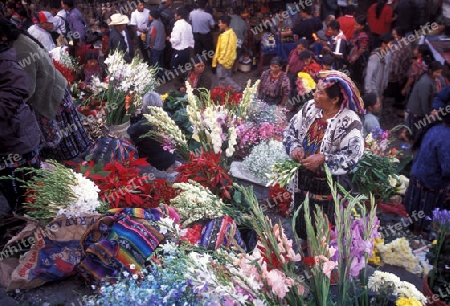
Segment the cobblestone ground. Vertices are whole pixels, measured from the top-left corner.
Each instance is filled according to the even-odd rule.
[[[57,305],[76,306],[83,305],[83,297],[95,294],[88,284],[79,276],[75,276],[63,281],[50,283],[33,290],[21,290],[7,294],[0,286],[0,306],[19,305]],[[403,112],[392,108],[390,102],[385,102],[381,116],[381,125],[383,129],[389,129],[398,124],[402,124],[402,118]],[[420,288],[422,283],[421,278],[400,268],[386,265],[381,270],[397,274],[403,280],[408,281]],[[258,79],[259,75],[257,70],[253,70],[248,73],[238,72],[232,77],[243,89],[249,79],[253,82]],[[284,227],[288,238],[293,236],[289,219],[282,218],[275,215],[270,215],[270,217],[276,224],[280,218]],[[157,88],[157,92],[161,94],[166,93],[167,91],[175,89],[174,80]],[[255,185],[255,192],[260,199],[264,199],[268,197],[268,192],[266,188]],[[8,210],[6,201],[0,193],[0,215]],[[218,85],[218,81],[216,75],[212,74],[210,68],[207,68],[207,72],[213,81],[213,87]]]

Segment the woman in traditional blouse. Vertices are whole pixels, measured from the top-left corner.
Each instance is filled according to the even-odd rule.
[[[290,157],[300,162],[302,166],[291,185],[291,189],[294,194],[294,205],[297,209],[304,201],[308,192],[311,210],[313,216],[315,204],[319,205],[332,223],[334,222],[334,204],[324,169],[325,164],[330,170],[332,175],[339,181],[343,181],[346,174],[356,166],[364,151],[364,141],[362,133],[362,124],[358,115],[364,113],[363,103],[359,93],[352,81],[343,73],[332,70],[321,72],[321,78],[317,85],[313,100],[306,103],[297,115],[293,117],[283,134],[283,142]],[[299,212],[296,222],[296,231],[300,238],[306,239],[306,226],[303,212]]]
[[[258,88],[258,98],[271,105],[275,105],[284,106],[289,96],[291,88],[290,83],[289,77],[286,73],[282,71],[282,63],[280,57],[274,57],[270,63],[270,68],[262,73],[261,77],[261,81]]]

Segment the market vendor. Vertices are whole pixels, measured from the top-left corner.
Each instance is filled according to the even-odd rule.
[[[275,105],[284,106],[290,94],[291,87],[289,78],[287,74],[282,71],[282,63],[280,57],[274,57],[270,63],[270,68],[262,73],[261,77],[261,81],[258,87],[258,98],[271,105]]]
[[[205,73],[205,59],[199,55],[195,55],[192,61],[193,65],[193,69],[190,70],[185,73],[180,75],[179,82],[179,87],[178,87],[181,92],[186,93],[185,81],[187,81],[193,89],[193,91],[196,96],[200,96],[199,88],[210,90],[212,86],[212,78]]]
[[[325,164],[339,183],[344,185],[350,180],[346,176],[355,166],[363,155],[364,145],[364,139],[362,133],[362,124],[358,115],[364,113],[363,103],[359,93],[354,84],[345,74],[334,70],[321,72],[319,81],[314,94],[314,98],[305,104],[298,114],[293,117],[283,134],[283,143],[292,159],[299,161],[302,165],[291,185],[291,189],[294,193],[294,205],[296,210],[303,203],[309,191],[309,202],[312,216],[314,215],[315,205],[319,205],[328,218],[330,222],[334,222],[334,203],[324,169]],[[306,239],[306,226],[303,209],[298,215],[296,222],[296,231],[300,238]]]
[[[85,64],[80,67],[77,73],[77,80],[79,80],[86,83],[90,83],[94,77],[98,77],[102,82],[107,76],[107,71],[106,66],[98,62],[98,53],[94,51],[88,51],[86,54]]]

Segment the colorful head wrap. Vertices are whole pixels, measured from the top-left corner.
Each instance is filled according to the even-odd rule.
[[[323,87],[327,88],[337,83],[338,83],[344,96],[344,100],[341,106],[341,109],[346,108],[354,111],[358,114],[365,114],[364,104],[358,89],[351,79],[344,73],[339,71],[333,70],[326,71],[322,71],[319,73],[320,81]]]

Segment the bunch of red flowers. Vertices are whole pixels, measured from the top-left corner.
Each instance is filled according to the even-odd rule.
[[[213,88],[210,92],[210,99],[214,101],[219,105],[223,105],[226,106],[228,105],[233,106],[237,106],[240,102],[242,97],[242,93],[240,93],[236,92],[231,86],[226,87],[221,86]]]
[[[110,208],[153,208],[157,207],[162,203],[167,203],[176,196],[176,191],[163,180],[154,180],[151,175],[139,175],[139,166],[147,166],[148,162],[143,158],[134,160],[134,152],[132,152],[128,160],[122,162],[114,161],[103,166],[102,170],[93,173],[96,166],[93,160],[90,161],[89,168],[84,175],[93,180],[100,190],[99,197],[102,200],[110,204]]]
[[[184,183],[191,179],[199,183],[203,186],[211,190],[212,193],[224,199],[231,199],[230,192],[233,187],[233,182],[228,174],[226,169],[222,168],[220,164],[221,160],[221,153],[215,154],[212,150],[208,152],[202,151],[201,155],[198,157],[191,153],[190,160],[189,162],[177,168],[178,176],[176,180],[177,182]]]
[[[61,72],[61,73],[68,82],[71,83],[75,81],[76,75],[76,71],[72,69],[61,64],[60,62],[53,60],[53,63],[56,69]]]

